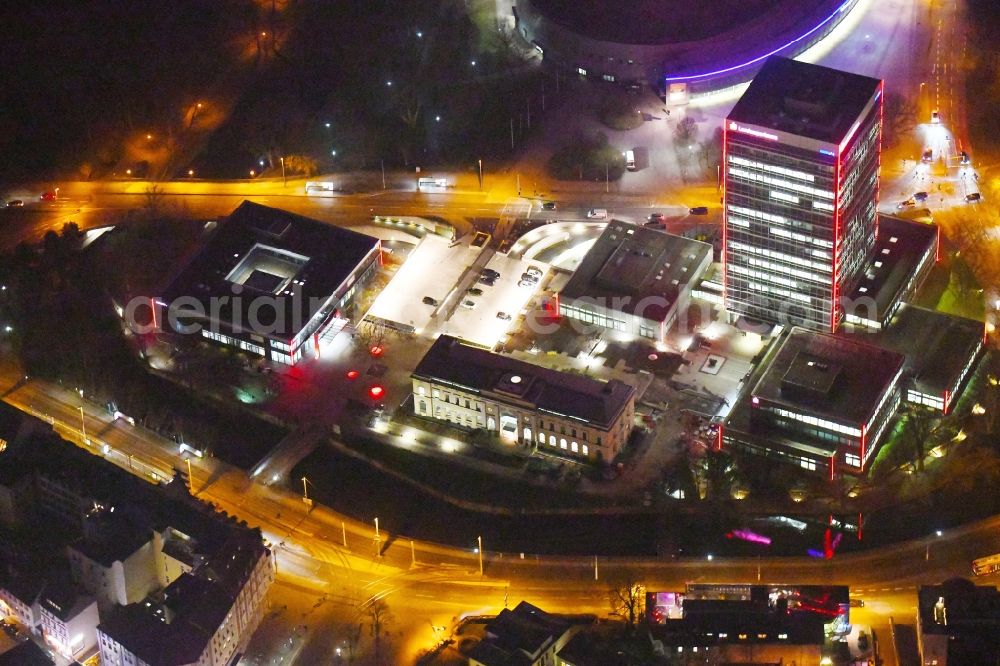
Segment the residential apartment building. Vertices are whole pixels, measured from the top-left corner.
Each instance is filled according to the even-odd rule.
[[[275,573],[274,560],[260,533],[192,497],[182,482],[153,484],[50,434],[41,433],[10,445],[0,458],[0,488],[29,479],[23,494],[24,520],[15,526],[22,530],[58,528],[53,534],[64,535],[66,566],[39,573],[41,583],[29,585],[17,574],[0,584],[0,608],[42,635],[53,649],[66,657],[87,660],[99,653],[103,664],[146,666],[228,665],[245,648],[267,608],[267,592]],[[0,563],[16,573],[26,567],[6,553]]]
[[[844,315],[841,299],[849,293],[872,252],[876,238],[883,85],[879,80],[774,56],[765,63],[724,124],[724,219],[723,248],[725,308],[732,314],[766,322],[797,325],[815,330],[836,331]]]
[[[546,453],[583,461],[612,461],[625,446],[634,425],[635,388],[617,380],[606,382],[537,366],[467,344],[451,336],[441,335],[412,372],[414,414],[418,416],[447,422],[469,430],[480,428],[499,436],[502,441]]]
[[[513,664],[528,666],[556,666],[560,663],[557,654],[575,635],[596,621],[593,615],[556,615],[548,613],[522,600],[514,609],[505,609],[487,624],[485,637],[469,653],[469,666],[506,666]]]

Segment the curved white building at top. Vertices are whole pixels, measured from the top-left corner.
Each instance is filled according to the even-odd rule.
[[[848,15],[860,0],[714,0],[710,4],[688,0],[633,0],[627,4],[614,0],[515,0],[514,13],[518,33],[539,50],[545,60],[584,78],[611,83],[651,85],[663,95],[669,90],[676,96],[714,92],[750,81],[769,55],[779,55],[794,58],[824,38]]]

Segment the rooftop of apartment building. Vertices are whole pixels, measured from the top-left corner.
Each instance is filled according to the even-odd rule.
[[[121,644],[151,666],[170,666],[197,661],[230,612],[237,597],[250,577],[265,549],[259,540],[237,537],[216,557],[194,572],[183,574],[163,590],[139,603],[116,607],[102,615],[100,630]]]

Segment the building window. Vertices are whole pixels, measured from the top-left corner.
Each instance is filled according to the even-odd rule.
[[[427,405],[425,401],[420,401],[419,404],[419,410],[421,414],[426,414],[427,412]]]
[[[576,429],[572,429],[571,432],[572,437],[576,437],[577,436],[577,432]]]
[[[585,441],[589,440],[588,439],[588,434],[585,430],[583,433],[582,431],[582,439]]]
[[[539,433],[538,435],[538,439],[539,443],[544,443],[545,441],[545,434],[543,433]]]
[[[582,444],[582,453],[585,457],[589,455],[589,449],[588,445],[584,444],[583,446]]]
[[[574,453],[578,453],[579,451],[579,446],[577,442],[573,441],[571,444],[571,449]]]
[[[860,456],[846,452],[845,456],[845,460],[848,465],[855,467],[861,467],[861,460]]]
[[[567,441],[565,438],[561,438],[560,441],[560,448],[565,450],[566,448],[567,450]]]
[[[553,435],[549,435],[549,442],[550,446],[556,446],[556,439]]]
[[[425,389],[423,386],[419,386],[417,390],[418,394],[422,396],[425,395]]]

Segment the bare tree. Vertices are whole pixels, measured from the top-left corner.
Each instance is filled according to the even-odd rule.
[[[916,106],[913,101],[897,93],[890,92],[886,95],[883,112],[883,144],[888,147],[892,147],[898,144],[902,136],[908,132],[912,131],[916,124]]]
[[[639,581],[635,572],[626,569],[621,571],[609,579],[608,599],[611,610],[611,614],[622,619],[626,622],[628,631],[634,630],[636,623],[640,617],[645,600],[645,586]]]
[[[678,146],[685,147],[692,144],[697,136],[697,124],[693,117],[687,116],[678,122],[674,130],[674,136],[675,142]]]
[[[384,599],[375,599],[367,608],[368,617],[371,623],[371,634],[373,638],[374,660],[375,664],[382,664],[382,659],[381,651],[382,649],[382,637],[393,620],[393,615],[387,603]]]

